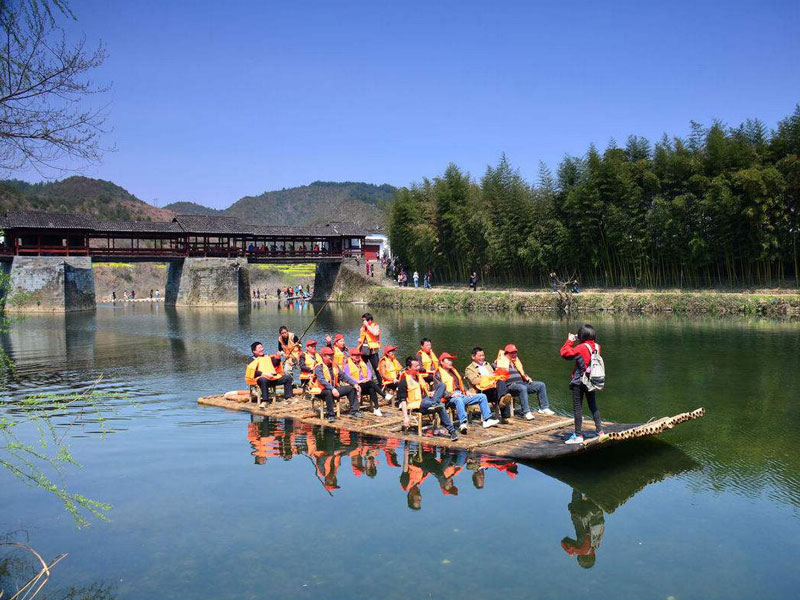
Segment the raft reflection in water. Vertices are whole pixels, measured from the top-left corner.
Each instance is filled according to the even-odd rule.
[[[272,419],[252,416],[248,428],[248,438],[256,464],[263,465],[272,457],[288,460],[301,455],[312,463],[314,475],[327,493],[332,495],[340,488],[338,476],[343,456],[347,457],[354,476],[375,478],[379,468],[397,469],[400,490],[406,494],[408,508],[415,511],[422,508],[424,482],[430,478],[435,480],[444,496],[459,496],[459,486],[470,481],[477,490],[486,486],[486,473],[493,469],[508,476],[512,481],[527,465],[497,457],[469,454],[463,450],[442,449],[396,439],[384,439],[347,431],[295,422],[290,419]],[[595,565],[596,553],[605,532],[605,515],[613,512],[646,486],[678,473],[694,470],[698,465],[677,449],[660,441],[646,441],[638,446],[606,450],[604,454],[561,462],[552,461],[531,467],[568,485],[573,490],[567,507],[575,530],[574,537],[566,536],[557,542],[568,557],[575,556],[580,567],[589,568]]]

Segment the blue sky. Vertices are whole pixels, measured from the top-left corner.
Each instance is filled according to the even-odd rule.
[[[691,119],[707,123],[716,117],[731,125],[756,116],[772,127],[800,103],[800,2],[512,2],[432,1],[304,2],[242,1],[220,2],[73,0],[71,6],[79,20],[69,28],[83,31],[90,41],[104,40],[110,55],[95,80],[111,84],[108,144],[116,146],[100,166],[83,169],[84,174],[114,181],[148,202],[194,201],[221,208],[245,195],[322,180],[346,180],[403,185],[440,174],[451,161],[478,177],[505,152],[526,178],[535,182],[540,159],[553,168],[565,154],[583,154],[591,141],[603,149],[613,136],[621,145],[630,133],[657,139],[664,133],[686,136]]]

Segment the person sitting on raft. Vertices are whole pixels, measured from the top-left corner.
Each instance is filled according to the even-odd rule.
[[[251,344],[252,358],[246,369],[245,379],[248,385],[258,385],[261,391],[261,407],[269,400],[269,389],[278,386],[283,386],[283,399],[289,399],[293,393],[292,386],[293,380],[291,375],[283,375],[280,355],[270,357],[264,355],[264,348],[261,342],[256,341]]]
[[[420,348],[416,356],[416,358],[420,365],[420,372],[429,384],[433,383],[434,376],[439,367],[439,362],[432,348],[432,343],[430,338],[423,338],[420,342]]]
[[[336,413],[333,400],[345,395],[348,399],[350,404],[350,413],[352,417],[361,418],[365,415],[359,410],[357,394],[358,386],[353,379],[333,363],[333,350],[326,347],[320,353],[323,364],[315,366],[313,378],[309,386],[309,393],[314,394],[319,394],[325,402],[328,422],[334,422]],[[340,378],[344,380],[347,384],[340,384]]]
[[[462,378],[452,363],[457,357],[445,352],[440,355],[439,360],[440,365],[435,376],[435,382],[445,386],[444,398],[448,407],[455,407],[460,424],[459,429],[462,434],[466,434],[468,430],[468,415],[465,407],[476,404],[480,406],[482,420],[484,428],[495,426],[500,422],[493,417],[488,404],[487,396],[483,393],[467,395],[464,387]]]
[[[357,391],[359,395],[368,394],[373,408],[373,413],[377,416],[382,417],[383,415],[379,407],[377,390],[378,386],[374,380],[374,374],[371,366],[366,360],[362,360],[362,354],[358,348],[353,348],[350,353],[350,357],[346,363],[343,371],[357,383]]]
[[[438,413],[442,424],[448,431],[451,440],[458,440],[459,438],[442,401],[445,391],[445,386],[440,384],[432,391],[419,370],[419,361],[412,357],[406,357],[406,367],[405,372],[398,385],[397,392],[397,398],[403,413],[403,428],[410,427],[409,410],[416,409],[425,414]]]
[[[316,349],[318,342],[314,340],[310,340],[306,342],[306,347],[305,351],[300,358],[300,379],[304,388],[308,386],[308,384],[312,377],[314,368],[322,363],[322,359],[319,353],[317,353]]]
[[[468,394],[484,393],[487,397],[489,403],[496,406],[502,422],[511,416],[511,407],[513,400],[503,377],[499,376],[485,358],[485,351],[480,347],[474,347],[471,353],[472,361],[466,368],[464,376],[469,386],[467,390]]]
[[[335,335],[333,339],[331,339],[330,335],[326,335],[326,345],[333,350],[333,361],[340,370],[344,367],[344,363],[347,358],[349,351],[345,343],[345,336],[339,333]]]
[[[396,393],[397,386],[402,375],[402,364],[397,360],[395,352],[397,347],[393,345],[387,345],[384,351],[384,355],[379,362],[378,369],[381,378],[381,382],[385,391],[385,399],[391,401],[392,397],[392,392]]]
[[[596,331],[592,325],[584,324],[579,330],[578,335],[570,333],[567,340],[560,350],[560,355],[567,360],[574,359],[575,365],[569,385],[572,394],[575,426],[574,433],[566,440],[566,444],[578,444],[583,443],[584,439],[582,432],[582,398],[585,396],[594,420],[596,432],[598,437],[604,434],[600,413],[596,401],[596,391],[589,391],[582,380],[587,368],[591,365],[591,358],[594,351],[600,352],[600,345],[596,343]]]
[[[538,411],[540,414],[553,415],[554,413],[549,407],[549,403],[547,398],[546,385],[542,382],[534,381],[526,374],[517,354],[517,347],[513,344],[508,344],[499,354],[494,367],[505,369],[510,374],[506,382],[509,392],[515,396],[519,396],[523,415],[526,420],[533,420],[534,416],[530,408],[528,395],[536,392],[540,407]]]

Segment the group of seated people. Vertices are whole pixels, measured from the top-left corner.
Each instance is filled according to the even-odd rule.
[[[429,338],[422,339],[417,353],[406,358],[403,365],[397,357],[397,346],[386,345],[380,358],[380,332],[369,314],[356,347],[347,349],[344,335],[326,336],[326,345],[318,352],[316,340],[308,340],[303,351],[298,337],[282,326],[279,333],[278,352],[270,357],[264,357],[263,343],[254,342],[251,347],[253,356],[246,373],[247,384],[260,387],[262,403],[268,401],[270,389],[283,385],[283,398],[291,397],[293,384],[292,368],[299,364],[301,383],[306,392],[324,400],[327,422],[336,421],[336,405],[342,398],[347,398],[350,417],[364,418],[360,403],[361,396],[368,396],[374,415],[381,417],[379,397],[398,404],[402,411],[404,429],[410,426],[409,412],[413,410],[429,415],[436,414],[452,440],[459,440],[459,433],[468,434],[468,406],[479,407],[483,428],[492,427],[512,417],[514,396],[519,399],[522,419],[531,420],[535,418],[529,402],[529,394],[537,394],[540,414],[554,415],[549,406],[545,383],[534,380],[526,374],[515,345],[509,344],[499,351],[495,363],[488,363],[483,347],[474,347],[471,353],[472,362],[466,367],[463,378],[452,362],[458,357],[446,352],[436,355]],[[458,427],[452,422],[448,409],[454,410],[458,420]],[[374,326],[375,335],[365,335]]]

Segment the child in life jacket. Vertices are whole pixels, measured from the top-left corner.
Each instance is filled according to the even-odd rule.
[[[582,377],[591,363],[591,355],[595,349],[600,353],[600,346],[595,339],[596,335],[595,328],[588,324],[583,324],[577,334],[570,333],[567,340],[560,350],[560,355],[567,360],[575,359],[575,367],[572,374],[569,386],[572,393],[575,429],[573,434],[566,440],[565,444],[579,444],[584,442],[584,437],[582,433],[582,400],[585,396],[588,406],[594,420],[597,437],[604,435],[600,413],[597,406],[595,391],[590,391],[582,381]]]

